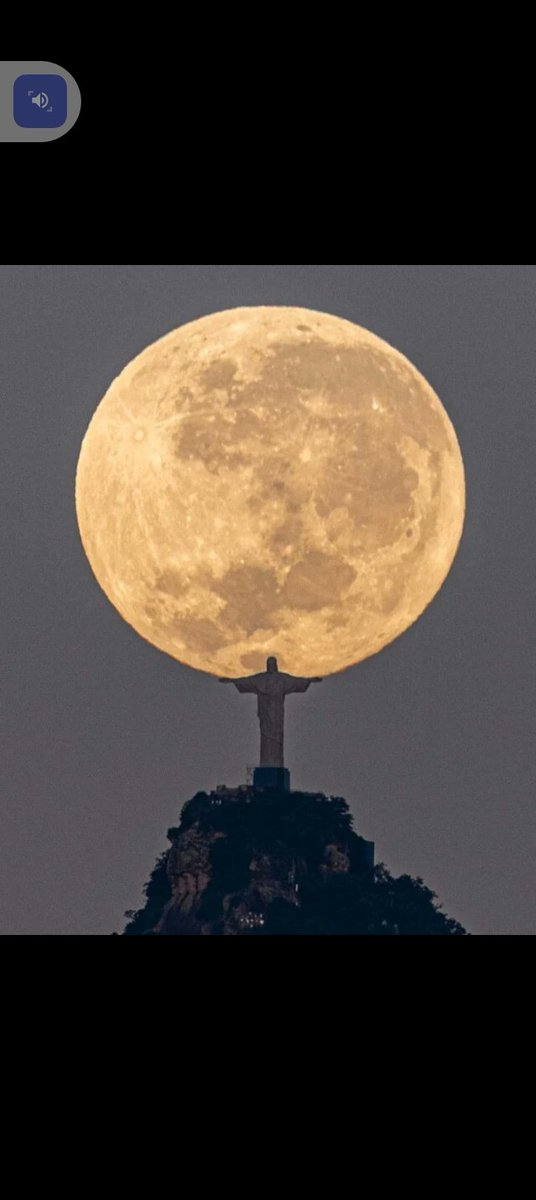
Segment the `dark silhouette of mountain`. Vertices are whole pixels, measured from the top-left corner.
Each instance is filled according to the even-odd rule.
[[[198,793],[182,807],[180,825],[167,831],[171,847],[161,854],[144,889],[145,907],[128,913],[124,935],[393,935],[465,935],[466,929],[440,911],[435,894],[420,880],[403,875],[395,879],[383,864],[373,865],[373,845],[356,834],[348,805],[343,798],[296,791],[263,790],[247,785]]]

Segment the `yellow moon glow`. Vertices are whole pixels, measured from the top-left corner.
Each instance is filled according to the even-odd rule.
[[[463,463],[455,431],[439,399],[417,369],[403,355],[369,331],[337,316],[295,307],[246,307],[215,313],[177,328],[141,352],[114,380],[95,411],[82,443],[76,474],[76,511],[82,543],[99,585],[124,619],[145,639],[180,662],[215,675],[242,675],[265,670],[267,655],[277,655],[279,669],[299,675],[337,673],[379,651],[416,621],[441,586],[456,554],[464,521],[465,491]]]

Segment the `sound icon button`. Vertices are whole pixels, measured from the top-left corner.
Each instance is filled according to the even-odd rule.
[[[36,75],[26,74],[18,76],[14,83],[13,100],[13,114],[16,124],[24,128],[40,129],[57,128],[65,124],[67,117],[67,83],[64,77],[58,74],[48,74]]]

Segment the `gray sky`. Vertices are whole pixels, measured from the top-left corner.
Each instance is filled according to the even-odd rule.
[[[445,584],[416,624],[379,654],[286,702],[285,753],[293,787],[345,796],[353,809],[356,831],[376,842],[376,856],[395,873],[419,874],[438,895],[446,911],[476,934],[536,933],[536,860],[534,685],[534,401],[536,370],[536,266],[49,266],[1,268],[2,393],[3,735],[0,861],[0,932],[6,934],[105,934],[123,929],[123,911],[141,904],[143,886],[184,801],[198,790],[245,782],[246,763],[256,763],[260,744],[255,701],[171,659],[147,643],[125,623],[98,587],[80,544],[74,506],[74,478],[82,437],[103,393],[125,364],[151,342],[182,323],[227,307],[261,304],[299,305],[337,314],[370,329],[410,358],[439,395],[457,431],[466,470],[467,514],[461,545]]]

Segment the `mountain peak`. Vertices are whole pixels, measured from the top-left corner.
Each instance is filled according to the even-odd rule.
[[[198,792],[183,805],[179,826],[167,830],[170,846],[159,858],[145,888],[145,907],[125,914],[129,919],[123,934],[182,935],[350,934],[465,934],[463,927],[440,912],[434,893],[419,880],[406,875],[394,879],[382,863],[374,867],[374,844],[359,836],[353,829],[353,819],[346,799],[336,796],[242,785],[232,788],[221,786],[210,792]]]

